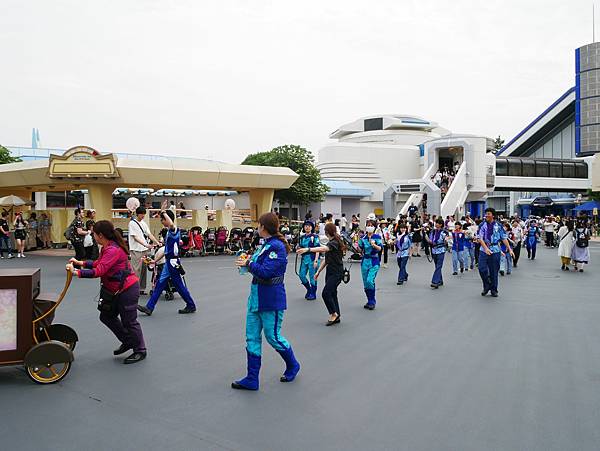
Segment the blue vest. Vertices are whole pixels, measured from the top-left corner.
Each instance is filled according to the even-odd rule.
[[[318,235],[313,233],[309,233],[304,235],[300,237],[299,244],[299,248],[312,248],[320,246],[320,241]],[[302,258],[313,261],[317,254],[310,252],[303,255]]]

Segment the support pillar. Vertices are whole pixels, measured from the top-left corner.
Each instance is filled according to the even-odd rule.
[[[90,203],[90,208],[96,209],[96,220],[112,220],[112,213],[113,199],[112,194],[115,188],[116,187],[112,185],[97,184],[88,186],[88,191]]]
[[[249,191],[249,199],[251,214],[251,219],[256,226],[259,217],[263,214],[270,212],[272,208],[274,193],[274,189],[258,188]]]
[[[201,227],[203,232],[208,228],[208,214],[207,210],[203,209],[199,210],[193,210],[192,213],[192,222],[193,226],[197,226]]]
[[[232,226],[232,210],[217,210],[216,213],[216,217],[217,227],[224,226],[228,229],[226,230],[231,230]]]

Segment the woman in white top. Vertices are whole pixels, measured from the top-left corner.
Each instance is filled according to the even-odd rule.
[[[523,238],[523,227],[518,219],[514,219],[512,223],[512,232],[514,236],[515,245],[513,249],[514,256],[513,261],[513,267],[518,267],[518,262],[520,255],[521,245]]]
[[[558,255],[561,259],[561,270],[569,270],[569,266],[571,261],[571,256],[574,242],[573,231],[574,226],[572,221],[568,221],[560,227],[558,231],[558,238],[559,242],[558,249]]]

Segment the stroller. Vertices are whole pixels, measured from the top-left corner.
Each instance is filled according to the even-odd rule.
[[[164,246],[163,246],[156,249],[152,258],[146,260],[147,268],[152,274],[151,278],[152,288],[150,291],[151,296],[157,284],[165,264],[164,250]],[[169,301],[174,299],[174,294],[176,290],[169,279],[165,292],[165,300]]]
[[[193,247],[193,242],[191,241],[189,232],[184,229],[180,229],[180,256],[183,257],[187,257]]]
[[[252,227],[247,227],[243,230],[242,243],[242,249],[245,251],[250,251],[252,248],[252,244],[254,236],[255,229]]]
[[[217,233],[215,228],[210,227],[205,230],[203,237],[204,239],[205,253],[211,253],[216,254],[216,237]]]
[[[228,248],[229,252],[234,253],[242,249],[242,242],[243,232],[241,228],[232,228],[232,229],[229,235]]]
[[[197,255],[204,256],[206,252],[205,249],[204,240],[202,232],[202,228],[198,226],[195,226],[190,229],[190,239],[193,243],[193,249],[190,256],[194,256],[197,252]]]
[[[220,226],[217,230],[216,235],[215,252],[220,254],[224,253],[227,246],[228,233],[228,229],[224,226]]]

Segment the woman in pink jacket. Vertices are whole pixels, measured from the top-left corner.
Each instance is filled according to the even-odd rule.
[[[121,346],[114,351],[114,355],[120,355],[132,349],[133,353],[124,360],[125,364],[136,363],[146,358],[146,350],[142,330],[137,318],[137,306],[139,295],[139,282],[129,263],[128,254],[128,249],[122,237],[115,229],[110,221],[103,220],[97,222],[93,228],[94,237],[97,243],[102,246],[99,258],[94,261],[81,261],[71,258],[66,268],[80,278],[101,278],[100,300],[98,307],[100,311],[100,321],[106,325],[121,342]]]

